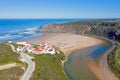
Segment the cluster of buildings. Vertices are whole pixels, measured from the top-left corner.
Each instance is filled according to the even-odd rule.
[[[52,46],[53,45],[48,44],[45,42],[43,42],[38,45],[34,45],[28,44],[25,42],[16,42],[16,44],[20,46],[17,47],[17,52],[22,52],[26,51],[30,53],[37,54],[43,54],[44,52],[44,54],[48,53],[52,54],[59,53],[59,51]]]

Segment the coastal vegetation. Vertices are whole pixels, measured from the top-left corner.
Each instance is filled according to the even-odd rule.
[[[23,75],[24,71],[25,70],[21,69],[21,67],[14,67],[12,68],[4,70],[1,70],[0,73],[0,80],[20,80],[20,77]]]
[[[27,64],[22,62],[18,59],[20,59],[20,54],[19,54],[15,52],[13,52],[13,51],[10,46],[11,45],[6,44],[8,43],[3,43],[1,44],[0,45],[0,66],[4,66],[4,65],[17,63],[16,66],[12,67],[8,66],[8,69],[1,69],[0,72],[0,80],[19,80],[20,78],[23,74],[25,69],[27,68]],[[24,67],[24,70],[23,69]]]
[[[120,20],[116,19],[96,19],[94,20],[86,20],[71,22],[60,24],[53,24],[44,26],[44,27],[42,30],[41,28],[36,31],[37,32],[62,32],[66,33],[70,32],[68,33],[81,34],[85,34],[94,35],[106,37],[114,40],[120,41]]]
[[[13,52],[10,46],[4,43],[0,44],[0,65],[2,65],[10,63],[21,63],[19,60],[20,55],[15,52]]]
[[[14,43],[11,44],[16,48],[14,49],[18,48],[18,44]]]
[[[58,24],[45,25],[42,29],[38,29],[37,32],[46,32],[50,33],[48,32],[52,33],[51,32],[55,33],[59,32],[60,34],[60,32],[65,33],[71,33],[81,35],[81,34],[84,35],[84,34],[93,35],[105,37],[115,41],[120,42],[120,20],[118,19],[96,19],[92,20],[86,20],[71,22],[66,23]],[[111,53],[108,57],[108,64],[112,72],[120,79],[120,43],[119,43],[115,46],[117,46],[115,50],[111,52]]]
[[[33,75],[30,80],[68,80],[63,71],[61,60],[65,60],[65,57],[62,51],[58,54],[56,53],[55,55],[47,54],[34,55],[35,59],[36,60],[34,60],[36,64],[35,71],[34,70]]]
[[[112,72],[120,79],[120,43],[118,43],[117,46],[113,52],[112,50],[112,52],[108,57],[108,64]]]

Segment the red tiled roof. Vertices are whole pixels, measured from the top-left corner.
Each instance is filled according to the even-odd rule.
[[[56,53],[60,51],[56,50],[55,50]]]
[[[34,49],[37,51],[43,51],[45,49],[39,48]]]
[[[42,44],[46,44],[46,42],[42,42]]]

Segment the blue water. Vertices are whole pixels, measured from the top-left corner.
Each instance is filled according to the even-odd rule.
[[[92,58],[95,62],[96,61],[98,57],[99,58],[103,53],[109,49],[106,45],[99,44],[101,45],[97,45],[89,47],[84,49],[73,51],[68,57],[68,59],[66,63],[65,62],[64,70],[66,74],[70,80],[96,80],[96,77],[92,74],[88,68],[87,63],[89,63],[89,60],[86,59]],[[99,64],[98,61],[97,64]]]
[[[103,53],[109,49],[110,48],[104,45],[97,45],[92,48],[96,47],[94,48],[97,48],[92,52],[91,52],[89,56],[90,56],[95,60]]]
[[[34,32],[39,26],[43,26],[47,24],[51,24],[64,23],[72,21],[75,21],[75,19],[0,19],[0,42],[5,42],[9,40],[15,41],[20,40],[29,39],[31,37],[41,36],[41,34],[37,34],[36,36],[36,33]]]

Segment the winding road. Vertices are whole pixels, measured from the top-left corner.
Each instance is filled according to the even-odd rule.
[[[35,63],[31,60],[32,58],[30,56],[23,52],[20,53],[22,58],[24,61],[25,62],[28,64],[28,67],[26,71],[22,77],[21,80],[29,80],[32,74],[35,69]]]
[[[23,52],[25,51],[21,52],[20,53],[22,60],[28,64],[28,68],[27,69],[23,75],[21,79],[22,80],[29,80],[32,74],[35,69],[35,64],[32,60],[31,61],[32,57],[25,53]],[[11,43],[10,45],[11,47],[14,52],[16,52],[15,48]]]
[[[110,54],[112,50],[114,50],[116,46],[114,42],[108,39],[101,37],[99,37],[105,39],[110,42],[112,43],[112,47],[107,51],[105,53],[102,59],[101,58],[100,66],[102,70],[102,73],[104,80],[118,80],[115,76],[111,71],[108,66],[107,62],[107,58],[109,54]],[[35,69],[35,64],[32,60],[31,61],[32,57],[25,53],[24,52],[24,51],[20,53],[21,56],[25,63],[26,62],[28,65],[28,67],[26,71],[22,77],[21,80],[29,80],[32,74]],[[14,46],[11,46],[13,50],[14,52]]]

